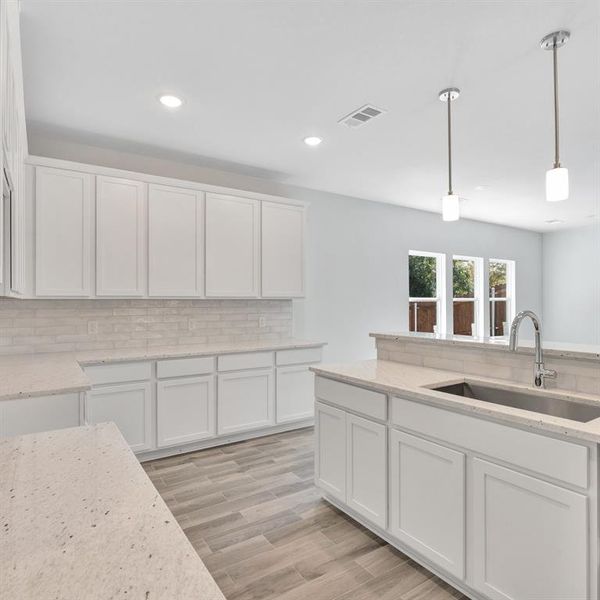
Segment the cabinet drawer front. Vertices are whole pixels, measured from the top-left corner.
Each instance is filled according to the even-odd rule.
[[[460,414],[422,403],[393,397],[391,408],[391,419],[393,424],[510,463],[552,478],[584,488],[588,487],[588,447],[529,432],[489,421]]]
[[[284,350],[276,352],[276,364],[281,365],[304,364],[309,363],[320,362],[322,358],[322,350],[319,346],[318,348],[307,348]]]
[[[120,363],[88,366],[83,369],[93,385],[116,383],[134,381],[143,381],[151,378],[151,362],[134,362],[132,363]]]
[[[211,373],[215,370],[215,357],[194,357],[190,358],[163,360],[157,361],[157,377],[160,378],[199,375]]]
[[[253,353],[249,353],[225,355],[218,357],[218,371],[229,371],[269,367],[273,366],[273,352],[257,352]]]
[[[315,377],[315,394],[317,398],[379,420],[386,420],[387,416],[386,395],[382,393],[373,391],[321,377]]]

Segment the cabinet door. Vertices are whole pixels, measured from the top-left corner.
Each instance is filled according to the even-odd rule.
[[[530,598],[549,600],[588,600],[589,596],[588,502],[585,496],[526,475],[474,458],[473,465],[473,518],[472,529],[474,537],[472,552],[474,587],[493,600],[519,600]]]
[[[35,177],[36,231],[36,296],[88,296],[91,292],[90,283],[92,216],[92,189],[93,175],[45,167],[37,167]]]
[[[201,296],[203,292],[204,222],[203,192],[150,184],[149,189],[148,209],[149,229],[149,296],[175,296],[194,297]]]
[[[391,457],[390,462],[390,531],[397,538],[437,565],[462,580],[465,574],[465,454],[393,429],[390,434]]]
[[[146,450],[152,448],[152,405],[151,384],[147,382],[100,387],[87,392],[86,405],[86,421],[91,424],[113,421],[117,426],[133,451]]]
[[[0,402],[0,436],[14,436],[79,426],[81,422],[80,415],[80,397],[79,393],[14,399]]]
[[[206,199],[206,295],[212,297],[257,297],[259,285],[259,263],[260,205],[259,201],[242,197],[213,194],[207,194]]]
[[[346,503],[357,512],[382,528],[387,527],[387,427],[348,413],[346,417],[347,437],[346,475],[347,479]]]
[[[101,296],[142,296],[145,292],[144,268],[145,264],[145,226],[146,184],[137,181],[97,176],[96,218],[96,295]]]
[[[218,434],[226,434],[269,426],[274,423],[274,378],[272,368],[251,371],[230,373],[219,375],[218,380]]]
[[[314,417],[314,375],[306,366],[277,367],[276,403],[277,423],[281,423]]]
[[[342,502],[346,502],[346,412],[318,402],[316,406],[316,433],[317,439],[315,461],[315,485]]]
[[[157,382],[157,439],[158,447],[177,445],[214,437],[216,428],[214,376],[207,376],[161,381]]]
[[[262,297],[300,297],[304,295],[304,224],[305,220],[304,207],[268,202],[262,202],[261,215],[261,258]]]

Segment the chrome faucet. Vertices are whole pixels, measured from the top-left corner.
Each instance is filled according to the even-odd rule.
[[[510,351],[515,352],[517,348],[518,335],[518,331],[521,324],[526,317],[530,318],[533,324],[535,333],[535,353],[534,376],[534,386],[540,388],[545,388],[545,378],[556,378],[557,372],[553,370],[546,369],[544,364],[541,340],[541,324],[536,314],[529,310],[525,310],[518,313],[512,322],[510,332],[510,340],[509,347]]]

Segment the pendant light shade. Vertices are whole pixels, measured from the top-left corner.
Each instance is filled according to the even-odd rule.
[[[565,200],[569,198],[569,178],[567,169],[561,166],[559,155],[559,114],[558,91],[558,73],[557,52],[559,48],[566,44],[570,37],[569,31],[556,31],[545,36],[540,43],[542,49],[552,51],[553,55],[554,110],[554,167],[546,172],[546,200],[550,202],[555,202]]]
[[[443,221],[455,221],[459,220],[460,216],[459,196],[454,194],[442,196],[442,215]]]
[[[451,105],[454,100],[459,97],[460,90],[456,88],[448,88],[443,90],[439,94],[439,99],[447,104],[447,130],[448,152],[448,193],[442,197],[442,217],[444,221],[457,221],[460,217],[460,203],[459,196],[453,193],[452,184],[452,142],[451,115]]]
[[[568,169],[561,167],[556,167],[546,172],[546,200],[550,202],[555,202],[568,199],[569,195],[569,180]]]

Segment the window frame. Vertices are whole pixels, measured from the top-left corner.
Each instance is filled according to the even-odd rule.
[[[506,311],[507,321],[510,325],[514,319],[516,314],[516,283],[515,279],[516,269],[516,261],[509,259],[488,258],[488,271],[487,294],[488,308],[490,315],[495,315],[495,310],[492,310],[492,305],[498,302],[506,302]],[[501,263],[506,265],[506,297],[493,297],[489,292],[489,269],[490,263]],[[504,339],[509,336],[509,332],[505,332],[503,336],[496,336],[492,335],[493,327],[492,321],[490,319],[488,330],[488,337],[496,339]]]
[[[445,253],[439,253],[428,251],[409,250],[408,255],[408,287],[409,297],[408,301],[409,307],[409,313],[411,303],[428,302],[436,302],[436,324],[434,327],[434,334],[445,334],[447,329],[446,322],[446,257]],[[410,256],[418,256],[436,258],[436,297],[414,297],[410,296]],[[410,322],[407,329],[410,331]],[[415,328],[415,333],[418,333]]]
[[[451,259],[452,273],[452,296],[451,300],[452,308],[452,328],[453,334],[462,337],[470,337],[475,338],[480,337],[484,337],[485,325],[484,299],[486,296],[484,282],[484,261],[482,257],[462,255],[452,255]],[[454,261],[467,261],[475,263],[474,264],[473,298],[454,298],[454,279]],[[461,334],[454,333],[454,307],[456,302],[473,302],[474,306],[474,318],[475,334],[472,330],[471,335]]]

